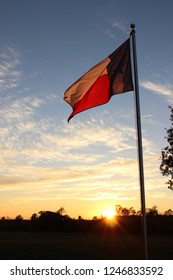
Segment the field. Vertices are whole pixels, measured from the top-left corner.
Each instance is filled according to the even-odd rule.
[[[60,259],[65,260],[73,260],[82,259],[86,260],[103,259],[128,259],[126,260],[135,259],[143,259],[142,240],[141,236],[137,235],[120,235],[92,233],[57,233],[35,232],[0,232],[0,260],[7,260],[11,259],[15,260],[24,259],[43,260],[56,260]],[[171,235],[167,236],[151,235],[148,237],[149,259],[159,259],[164,260],[173,258],[173,239]]]

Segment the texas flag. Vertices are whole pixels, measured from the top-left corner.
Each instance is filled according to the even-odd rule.
[[[72,107],[73,111],[69,117],[67,122],[75,115],[85,110],[107,103],[113,95],[119,94],[133,90],[133,86],[131,69],[130,50],[130,39],[128,39],[117,49],[110,55],[91,69],[80,78],[73,84],[68,88],[64,94],[64,100]]]

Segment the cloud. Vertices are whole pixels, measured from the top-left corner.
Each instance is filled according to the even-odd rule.
[[[116,20],[118,19],[112,18],[110,19],[108,19],[108,21],[111,25],[111,27],[118,29],[123,32],[126,33],[127,33],[127,28],[126,28],[124,23],[121,21]]]
[[[0,92],[3,92],[9,89],[15,88],[18,87],[22,73],[22,72],[23,71],[19,70],[20,60],[20,56],[18,52],[12,48],[10,47],[8,47],[4,50],[0,50]]]
[[[11,169],[11,175],[0,177],[1,183],[0,191],[2,195],[5,192],[8,197],[8,193],[15,193],[15,201],[25,201],[60,199],[66,199],[95,200],[132,200],[139,199],[138,161],[134,159],[120,157],[113,160],[101,163],[96,163],[95,165],[83,166],[76,163],[72,166],[61,167],[57,168],[43,168],[36,166],[14,166]],[[158,196],[163,182],[157,178],[156,166],[153,158],[149,157],[146,162],[145,174],[146,178],[146,187],[147,191],[151,195]]]
[[[128,30],[123,22],[118,20],[113,17],[105,20],[109,23],[109,27],[105,30],[105,33],[107,36],[115,41],[116,41],[116,37],[117,31],[121,31],[119,32],[124,33],[128,35],[129,31]],[[115,34],[115,30],[116,28],[116,32]]]
[[[164,84],[148,81],[142,81],[140,84],[142,87],[155,93],[161,95],[161,96],[166,98],[169,102],[173,103],[173,84],[167,83],[168,84]]]
[[[132,160],[119,158],[103,164],[97,164],[93,166],[83,167],[79,165],[70,166],[65,168],[64,167],[58,168],[44,168],[34,167],[14,166],[11,169],[12,174],[7,176],[1,176],[1,186],[0,191],[7,192],[15,191],[15,193],[21,196],[26,194],[34,197],[46,194],[51,197],[53,193],[58,197],[63,199],[67,197],[74,197],[78,199],[84,199],[88,200],[93,199],[103,199],[103,195],[108,199],[112,199],[112,194],[120,195],[124,189],[128,188],[131,184],[131,180],[136,178],[137,174],[130,171],[129,164],[131,165],[131,168],[137,169],[135,160]],[[135,191],[136,187],[131,189],[131,191]]]
[[[26,167],[32,164],[46,167],[51,163],[56,166],[62,164],[79,163],[83,165],[87,165],[103,161],[105,157],[113,157],[112,153],[116,154],[126,150],[126,151],[135,149],[135,133],[133,136],[131,131],[117,123],[114,127],[110,127],[104,122],[98,122],[94,120],[81,123],[81,122],[76,123],[69,126],[65,122],[58,126],[53,118],[44,118],[41,116],[35,120],[35,115],[40,106],[45,105],[41,99],[30,97],[24,97],[16,100],[4,98],[1,113],[1,161],[7,163],[9,170],[11,165],[15,164],[20,166],[22,162]],[[1,172],[3,168],[1,165]]]
[[[47,109],[50,95],[46,98],[40,94],[29,94],[25,96],[9,95],[1,97],[2,103],[2,107],[0,113],[1,137],[1,171],[5,171],[7,165],[9,173],[12,165],[19,166],[31,166],[29,165],[39,166],[44,168],[49,166],[53,167],[70,165],[75,163],[84,166],[92,165],[106,161],[118,156],[125,152],[133,155],[136,148],[136,137],[135,128],[125,125],[119,121],[119,114],[115,115],[116,123],[110,121],[109,117],[104,117],[100,122],[100,118],[95,116],[88,121],[71,123],[70,126],[65,121],[58,125],[56,118],[38,113]],[[152,149],[152,143],[144,139],[144,149],[149,153]],[[125,119],[129,118],[126,111],[124,114]],[[123,114],[121,111],[121,120],[123,120]]]
[[[135,128],[124,124],[124,120],[130,119],[128,112],[115,113],[101,118],[94,114],[90,120],[79,122],[77,120],[69,125],[65,120],[58,124],[56,117],[45,114],[49,105],[49,101],[52,102],[49,93],[46,98],[44,95],[34,93],[25,95],[13,93],[1,97],[2,105],[0,116],[1,135],[0,142],[1,157],[0,162],[1,173],[0,180],[1,181],[0,192],[4,196],[4,200],[12,201],[17,204],[43,200],[43,201],[63,199],[79,199],[88,201],[108,199],[123,200],[137,199],[139,190],[138,175],[138,169],[136,155],[136,137]],[[144,148],[147,153],[147,156],[151,154],[152,148],[152,142],[144,138]],[[148,177],[150,180],[151,173]]]
[[[133,137],[130,130],[128,131],[127,127],[117,122],[112,127],[110,123],[109,126],[105,121],[100,122],[95,119],[92,119],[91,121],[80,123],[82,122],[79,122],[74,125],[68,126],[70,125],[65,125],[63,129],[64,133],[68,133],[70,139],[66,138],[70,144],[71,145],[77,148],[82,148],[87,146],[91,146],[95,144],[99,146],[106,146],[113,150],[117,152],[120,151],[128,149],[133,149],[134,147],[135,146],[129,144]],[[126,134],[128,134],[129,138],[127,142],[126,140]],[[72,139],[72,141],[69,140]]]
[[[143,123],[153,125],[158,125],[156,126],[160,125],[161,126],[160,122],[159,122],[154,119],[154,115],[149,115],[151,114],[147,115],[143,115],[141,116],[142,120]]]
[[[115,41],[116,37],[114,33],[109,29],[108,28],[105,32],[105,33],[107,36]]]
[[[1,154],[1,162],[8,162],[8,166],[10,169],[10,163],[18,165],[22,163],[27,166],[33,164],[48,166],[51,163],[56,166],[60,164],[79,162],[83,165],[101,161],[106,157],[113,156],[112,153],[116,154],[125,151],[129,151],[135,149],[135,133],[133,129],[118,123],[108,126],[107,121],[99,121],[93,118],[89,121],[81,122],[77,122],[69,126],[65,121],[59,125],[54,117],[47,116],[39,113],[40,109],[43,112],[43,108],[47,108],[49,100],[47,100],[40,95],[16,96],[14,93],[12,96],[8,95],[8,96],[1,97],[2,105],[0,113],[1,139],[1,145],[2,149]]]

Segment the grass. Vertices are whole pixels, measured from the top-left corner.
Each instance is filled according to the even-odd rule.
[[[86,260],[103,259],[123,259],[143,259],[142,238],[138,235],[104,235],[96,233],[62,233],[30,232],[0,232],[0,260],[7,260],[11,259],[16,260],[24,260],[28,259],[37,260],[61,260],[73,260],[82,259]],[[172,259],[173,253],[173,241],[172,236],[163,236],[156,235],[148,237],[149,259],[160,259],[164,260],[168,259]]]

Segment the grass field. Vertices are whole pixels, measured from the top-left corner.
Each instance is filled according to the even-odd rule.
[[[67,233],[23,232],[0,232],[0,260],[7,260],[12,259],[17,260],[21,259],[44,260],[56,260],[60,259],[65,260],[73,260],[82,259],[86,260],[103,259],[117,259],[121,260],[126,259],[128,260],[133,259],[143,259],[142,240],[141,236],[137,235],[104,235],[96,233]],[[173,259],[173,240],[172,236],[163,236],[153,235],[155,236],[148,236],[149,259],[159,259],[164,260],[169,259]]]

